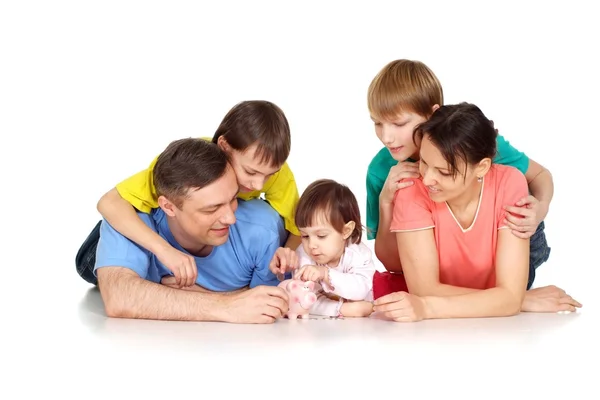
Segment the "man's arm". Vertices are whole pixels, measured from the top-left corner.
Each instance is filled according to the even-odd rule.
[[[247,286],[236,290],[225,292],[218,292],[209,290],[197,284],[191,286],[185,287],[180,287],[177,283],[175,277],[169,275],[161,278],[161,284],[173,288],[183,290],[200,292],[205,293],[218,293],[224,295],[230,295],[239,293],[247,290],[250,288]]]
[[[279,288],[268,287],[245,291],[230,295],[223,295],[219,293],[204,293],[197,291],[179,290],[150,281],[145,278],[155,275],[149,252],[128,240],[104,220],[100,228],[100,238],[97,248],[95,272],[108,317],[148,319],[209,321],[219,321],[237,323],[272,323],[287,311],[287,293]],[[148,216],[143,215],[148,225],[153,223]]]
[[[217,293],[210,293],[195,291],[179,290],[145,280],[130,268],[116,267],[102,267],[97,270],[98,284],[105,306],[106,313],[108,317],[165,320],[210,321],[227,321],[227,316],[226,310],[227,302],[225,297]]]

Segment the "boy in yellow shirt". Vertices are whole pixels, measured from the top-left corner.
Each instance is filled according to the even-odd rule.
[[[291,148],[291,136],[288,122],[282,110],[273,103],[266,101],[244,101],[233,107],[225,116],[213,137],[212,142],[217,144],[228,154],[239,185],[238,198],[245,200],[259,198],[264,192],[264,198],[282,217],[289,236],[284,249],[280,248],[274,256],[272,263],[295,263],[294,251],[300,243],[299,231],[294,222],[294,213],[299,196],[293,173],[286,162]],[[158,207],[157,195],[153,180],[153,169],[158,157],[152,161],[148,168],[120,182],[100,199],[97,206],[99,212],[119,233],[151,252],[174,274],[177,284],[181,287],[194,286],[197,275],[197,268],[193,257],[176,249],[150,228],[138,217],[136,210],[147,213]],[[211,138],[203,138],[209,142]]]

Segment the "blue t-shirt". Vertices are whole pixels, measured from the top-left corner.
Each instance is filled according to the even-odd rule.
[[[282,219],[270,205],[261,199],[245,201],[238,199],[238,207],[235,213],[236,221],[230,228],[228,240],[222,245],[213,247],[212,252],[204,257],[195,257],[198,273],[196,283],[206,289],[213,291],[232,291],[247,286],[251,288],[260,285],[276,286],[280,283],[276,276],[269,271],[269,264],[277,248],[283,246],[288,237]],[[107,221],[103,220],[101,225],[94,272],[99,268],[107,266],[118,266],[131,269],[144,279],[157,283],[166,275],[173,275],[153,254],[116,231]],[[152,229],[178,250],[188,254],[175,240],[169,228],[166,216],[161,208],[156,208],[149,214],[138,212],[139,217]]]

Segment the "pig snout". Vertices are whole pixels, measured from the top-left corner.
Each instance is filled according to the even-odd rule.
[[[311,292],[312,293],[307,293],[301,300],[301,305],[304,309],[308,309],[309,308],[316,302],[317,298],[315,294]]]

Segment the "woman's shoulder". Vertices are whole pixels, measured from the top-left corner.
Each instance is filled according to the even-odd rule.
[[[502,189],[508,186],[522,186],[523,184],[527,185],[526,179],[523,173],[518,169],[514,167],[507,165],[497,164],[493,164],[488,173],[489,177],[488,180],[492,182],[497,189]]]

